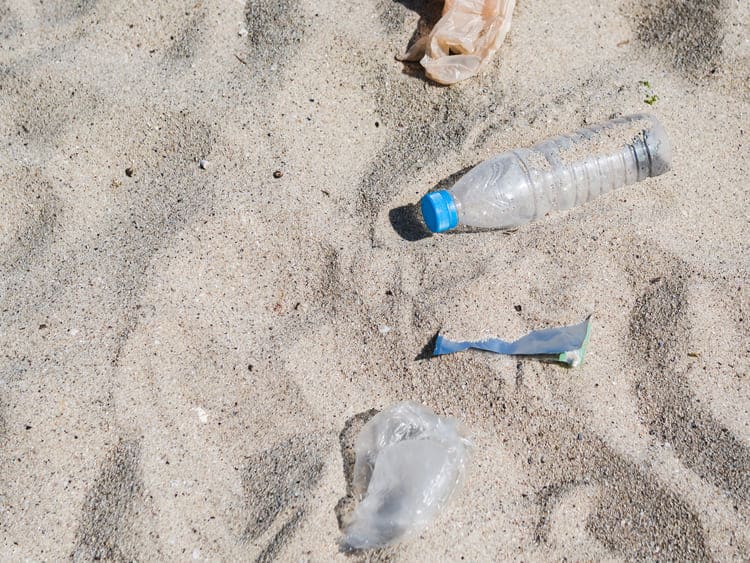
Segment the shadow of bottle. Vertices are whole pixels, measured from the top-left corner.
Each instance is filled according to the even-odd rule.
[[[423,223],[419,206],[415,204],[410,204],[389,210],[389,219],[393,228],[400,237],[410,242],[414,242],[420,240],[430,237],[432,234]]]

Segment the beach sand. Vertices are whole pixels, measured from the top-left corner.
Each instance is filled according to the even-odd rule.
[[[192,0],[186,1],[0,0],[0,534],[0,558],[7,560],[111,559],[116,560],[347,560],[750,559],[750,58],[750,3],[733,0],[519,1],[511,30],[497,57],[480,76],[445,89],[424,80],[417,66],[398,63],[421,19],[433,18],[436,8],[415,0]],[[647,111],[658,116],[673,139],[673,171],[508,233],[494,232],[427,235],[414,209],[422,194],[487,157],[621,115]],[[350,511],[352,445],[364,421],[377,411],[407,398],[463,420],[476,447],[467,482],[450,506],[418,537],[387,549],[348,555],[339,551],[340,526]],[[579,369],[473,352],[428,359],[430,342],[438,331],[484,331],[512,340],[534,329],[577,323],[592,312],[594,326],[586,363]]]

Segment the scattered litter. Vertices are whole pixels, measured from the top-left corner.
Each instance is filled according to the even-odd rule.
[[[577,367],[582,364],[589,341],[591,329],[591,316],[590,315],[581,324],[557,328],[552,328],[534,331],[513,342],[509,342],[496,338],[492,338],[479,341],[452,341],[438,334],[433,355],[435,356],[444,355],[462,351],[470,348],[487,351],[499,354],[522,356],[534,356],[559,362],[573,367]]]
[[[364,549],[381,547],[398,542],[423,530],[446,505],[463,480],[470,457],[471,443],[465,435],[459,422],[454,418],[437,416],[429,408],[407,401],[392,406],[373,417],[363,428],[357,440],[353,487],[355,495],[361,500],[355,509],[352,522],[346,530],[343,542],[348,549]]]
[[[391,330],[391,327],[386,325],[381,325],[383,326],[380,326],[378,330],[379,330],[380,334],[384,335],[388,334]]]
[[[438,83],[449,85],[468,78],[478,73],[492,58],[502,43],[511,26],[512,13],[515,5],[515,0],[445,0],[441,18],[435,25],[430,34],[419,39],[400,60],[418,62],[424,67],[427,76]]]
[[[201,169],[205,170],[207,169],[209,165],[209,161],[202,159],[201,159],[198,164]]]
[[[241,37],[246,37],[248,34],[248,30],[244,23],[241,23],[238,30],[238,35]]]
[[[450,190],[439,190],[426,194],[421,201],[422,214],[427,227],[434,232],[443,232],[462,224],[470,227],[510,229],[543,217],[549,212],[567,210],[614,189],[665,173],[671,166],[671,147],[665,131],[657,119],[649,114],[639,114],[617,119],[567,135],[556,137],[529,148],[509,151],[481,163],[462,176]]]

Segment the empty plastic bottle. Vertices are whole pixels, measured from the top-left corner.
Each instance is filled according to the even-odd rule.
[[[655,117],[647,114],[639,114],[609,121],[603,124],[545,141],[530,148],[509,151],[482,162],[467,173],[449,190],[440,190],[426,194],[421,201],[421,210],[426,224],[432,232],[444,232],[460,224],[472,227],[505,229],[516,227],[539,218],[552,211],[569,209],[615,189],[669,171],[671,164],[671,147],[664,128]]]

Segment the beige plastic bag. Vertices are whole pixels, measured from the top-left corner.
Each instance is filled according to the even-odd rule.
[[[419,61],[424,68],[428,77],[439,83],[447,85],[466,79],[478,73],[495,54],[510,29],[515,0],[446,0],[441,17],[428,36],[420,38],[401,59],[405,61]]]

